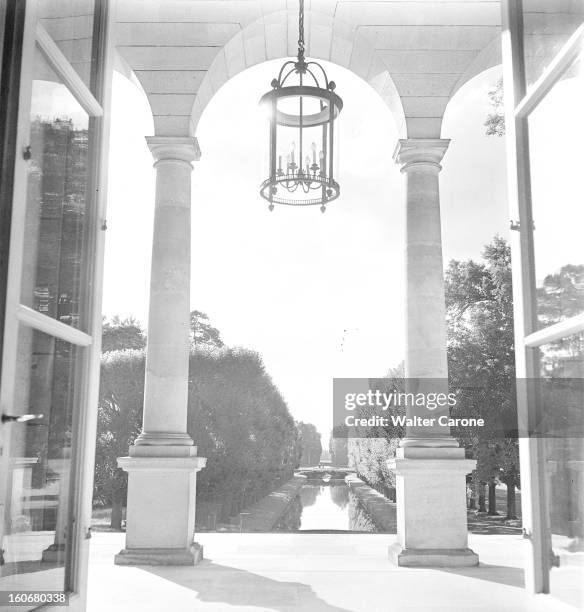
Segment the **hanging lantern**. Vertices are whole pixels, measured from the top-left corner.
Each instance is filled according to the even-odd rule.
[[[323,67],[315,61],[305,61],[304,28],[304,0],[300,0],[298,52],[297,60],[284,62],[277,78],[271,81],[272,90],[262,96],[260,103],[267,110],[269,118],[269,177],[261,184],[260,195],[269,202],[269,209],[273,210],[275,204],[295,206],[307,206],[320,205],[321,212],[325,212],[327,204],[340,196],[340,185],[335,179],[335,132],[343,102],[335,92],[335,83],[329,80]]]

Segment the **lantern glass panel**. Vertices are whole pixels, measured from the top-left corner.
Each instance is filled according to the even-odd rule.
[[[339,186],[336,180],[336,170],[338,163],[333,145],[336,137],[336,125],[343,101],[334,92],[334,83],[330,88],[323,70],[326,88],[321,87],[313,76],[314,84],[303,84],[302,72],[299,81],[281,77],[287,68],[285,64],[279,77],[272,82],[273,89],[262,97],[261,102],[270,117],[269,158],[267,176],[260,188],[260,195],[270,202],[270,210],[277,204],[300,206],[320,205],[323,212],[327,203],[339,197]]]

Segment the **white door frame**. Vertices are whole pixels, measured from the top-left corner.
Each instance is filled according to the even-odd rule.
[[[548,343],[584,330],[584,313],[538,330],[534,243],[534,225],[531,195],[528,118],[580,53],[584,39],[584,23],[576,30],[537,80],[527,88],[523,50],[523,13],[522,0],[502,0],[502,45],[505,103],[508,188],[510,219],[519,221],[518,232],[511,232],[512,267],[515,337],[515,356],[517,384],[517,395],[522,503],[522,511],[525,537],[529,540],[530,550],[525,577],[527,590],[533,594],[550,592],[549,576],[552,560],[552,550],[546,487],[544,440],[529,437],[528,433],[532,427],[537,399],[533,385],[528,385],[526,381],[539,378],[539,347]]]
[[[65,581],[70,594],[70,606],[62,609],[75,612],[85,609],[92,500],[93,476],[100,367],[102,317],[101,313],[107,196],[107,179],[113,57],[112,29],[113,23],[113,0],[96,1],[94,20],[100,25],[95,30],[101,50],[94,96],[78,75],[50,36],[38,21],[37,0],[27,0],[22,54],[18,125],[16,142],[12,218],[6,298],[6,312],[0,395],[0,412],[11,415],[15,386],[19,326],[24,325],[78,346],[80,366],[75,380],[77,413],[73,424],[77,450],[71,461],[72,556]],[[94,200],[88,206],[86,260],[87,297],[84,308],[85,330],[79,330],[42,314],[20,303],[22,266],[24,241],[28,164],[22,154],[29,143],[33,61],[36,46],[93,121],[93,141],[90,145],[93,167],[88,192]],[[0,465],[0,486],[5,486],[10,450],[7,446],[10,428],[18,425],[3,425],[4,447]]]

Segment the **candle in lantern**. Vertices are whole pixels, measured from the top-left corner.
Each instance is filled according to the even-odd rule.
[[[316,164],[316,146],[315,142],[312,142],[311,148],[312,148],[313,165],[314,164]]]
[[[291,149],[291,159],[293,165],[295,161],[294,155],[295,151],[295,142],[292,142]]]
[[[305,158],[306,170],[307,175],[309,172],[310,163],[310,159],[308,155],[307,154]]]
[[[325,170],[324,165],[325,164],[324,159],[324,152],[321,150],[319,153],[320,167],[320,171],[323,176],[325,174]]]
[[[282,155],[279,155],[278,160],[278,170],[281,171],[282,171]]]

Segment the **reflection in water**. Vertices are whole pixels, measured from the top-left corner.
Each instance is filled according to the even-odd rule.
[[[294,499],[286,512],[282,517],[275,527],[275,531],[282,531],[286,532],[295,531],[299,531],[301,523],[302,505],[300,494]]]
[[[342,486],[330,486],[330,495],[333,502],[342,509],[346,507],[349,502],[349,490],[348,486],[344,485]]]
[[[322,531],[326,530],[337,531],[360,531],[372,532],[377,531],[371,519],[359,502],[357,498],[343,481],[331,481],[328,485],[313,483],[303,485],[299,493],[275,528],[276,531]]]
[[[302,508],[306,508],[314,505],[320,493],[321,486],[311,485],[306,485],[301,488],[299,495]]]

